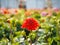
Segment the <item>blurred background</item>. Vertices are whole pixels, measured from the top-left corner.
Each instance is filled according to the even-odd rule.
[[[0,45],[60,45],[60,0],[0,0]]]
[[[49,0],[22,0],[24,1],[18,0],[0,0],[0,8],[17,8],[21,7],[21,3],[22,4],[26,7],[24,8],[31,9],[35,8],[39,9],[43,8],[48,7]],[[50,0],[50,6],[54,8],[60,8],[60,0]]]

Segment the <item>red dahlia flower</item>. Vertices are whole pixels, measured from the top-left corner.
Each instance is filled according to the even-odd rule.
[[[36,30],[39,26],[39,24],[37,20],[33,18],[27,18],[24,22],[21,27],[24,28],[25,28],[30,31],[31,30]]]

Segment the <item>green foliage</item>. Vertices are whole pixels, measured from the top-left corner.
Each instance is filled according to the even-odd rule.
[[[49,17],[48,16],[44,16],[44,17],[40,15],[40,13],[34,11],[34,13],[30,16],[29,17],[32,17],[38,20],[40,24],[40,28],[38,28],[36,31],[28,31],[28,30],[24,29],[21,28],[21,26],[24,21],[26,18],[29,18],[24,15],[25,11],[22,10],[22,11],[19,12],[17,15],[9,15],[7,16],[7,15],[6,16],[5,15],[0,14],[0,43],[1,45],[8,45],[8,44],[11,44],[11,45],[24,45],[25,44],[25,45],[29,45],[30,43],[34,43],[38,45],[37,42],[42,45],[46,45],[47,42],[47,45],[60,45],[60,13],[57,14],[56,12],[53,12],[52,16]],[[6,21],[8,20],[9,22]],[[8,19],[9,19],[9,20]]]

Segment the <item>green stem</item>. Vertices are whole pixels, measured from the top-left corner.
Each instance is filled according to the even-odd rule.
[[[32,45],[32,39],[30,39],[30,45]],[[32,33],[32,30],[29,32]]]

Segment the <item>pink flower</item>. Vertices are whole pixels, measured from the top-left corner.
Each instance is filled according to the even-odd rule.
[[[41,15],[44,16],[48,15],[48,13],[46,12],[42,12]]]
[[[53,10],[57,12],[58,11],[60,10],[57,8],[53,8]]]

